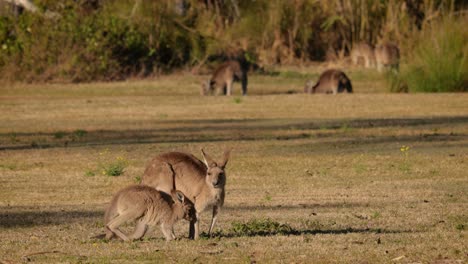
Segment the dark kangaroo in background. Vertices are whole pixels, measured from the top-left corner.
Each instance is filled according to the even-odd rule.
[[[345,91],[352,94],[352,85],[350,80],[345,73],[339,70],[333,69],[329,69],[322,73],[318,80],[316,84],[312,86],[312,81],[307,81],[303,91],[306,93],[330,93],[334,94],[341,93]]]

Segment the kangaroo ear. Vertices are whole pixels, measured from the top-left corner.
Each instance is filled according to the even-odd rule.
[[[212,167],[216,167],[217,165],[215,161],[207,154],[205,153],[203,149],[201,149],[202,154],[204,161],[205,165],[209,168]]]
[[[223,155],[223,160],[221,164],[223,164],[220,166],[224,169],[226,166],[230,157],[230,152],[231,154],[232,149],[229,149],[225,150],[225,151]]]
[[[183,193],[179,191],[177,191],[176,189],[175,194],[176,197],[179,202],[184,203],[185,197]]]

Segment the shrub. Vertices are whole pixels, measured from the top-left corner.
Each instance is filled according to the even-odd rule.
[[[439,22],[434,21],[423,30],[418,38],[411,57],[408,58],[408,64],[402,70],[400,76],[393,76],[390,78],[391,82],[391,90],[395,91],[400,89],[402,82],[406,84],[410,92],[457,92],[468,91],[468,41],[468,31],[464,28],[468,21],[467,17],[460,17],[446,16]]]
[[[118,176],[122,175],[127,165],[127,161],[125,159],[121,158],[117,158],[115,161],[106,163],[105,164],[101,164],[102,174],[109,176]]]
[[[103,150],[105,151],[99,153],[99,159],[98,166],[97,170],[101,172],[102,175],[111,176],[119,176],[123,174],[125,169],[128,165],[128,161],[122,156],[118,156],[115,158],[108,158],[109,154],[110,154],[108,149]]]
[[[323,59],[330,48],[331,57],[341,57],[348,52],[356,41],[366,40],[375,43],[378,38],[400,42],[414,37],[421,28],[436,35],[422,36],[418,43],[420,51],[408,71],[407,82],[419,84],[412,90],[428,85],[418,85],[422,82],[435,83],[428,76],[441,81],[437,86],[450,87],[460,90],[460,78],[466,71],[455,73],[460,66],[459,60],[465,61],[466,51],[458,52],[461,36],[454,34],[463,29],[463,22],[445,32],[436,29],[439,20],[431,18],[440,12],[449,10],[452,14],[464,8],[463,0],[439,1],[433,0],[418,4],[413,13],[407,8],[407,1],[368,1],[360,0],[324,1],[306,0],[206,1],[186,0],[186,10],[180,14],[175,11],[173,0],[144,1],[122,0],[118,1],[36,0],[35,2],[43,12],[33,13],[25,12],[17,17],[11,14],[0,17],[0,79],[15,81],[84,81],[121,79],[133,76],[145,76],[188,66],[200,66],[215,59],[244,55],[246,61],[262,66],[281,64],[291,64],[310,59]],[[420,66],[448,51],[454,52],[453,56],[449,56],[442,65],[432,64],[429,70]],[[434,51],[446,36],[452,37],[448,45],[441,45],[440,50]],[[53,18],[42,16],[45,11],[52,11],[59,15]],[[433,70],[432,66],[443,67],[443,70]],[[402,48],[410,53],[412,48]],[[419,19],[417,13],[425,14]]]

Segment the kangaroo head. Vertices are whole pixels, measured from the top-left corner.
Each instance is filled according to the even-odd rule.
[[[171,195],[174,201],[178,208],[179,208],[183,209],[181,210],[183,214],[182,218],[188,221],[194,221],[196,217],[196,213],[194,204],[188,199],[187,200],[185,196],[181,191],[175,190],[171,190]]]
[[[224,153],[223,157],[223,161],[219,163],[215,162],[209,155],[205,153],[203,149],[201,149],[204,161],[205,164],[207,168],[206,183],[210,186],[214,187],[215,188],[221,188],[225,186],[226,180],[225,168],[227,164],[230,154],[230,150],[226,150]]]

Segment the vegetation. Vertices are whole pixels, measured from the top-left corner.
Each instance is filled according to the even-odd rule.
[[[421,45],[412,37],[417,34],[426,35],[445,15],[464,16],[465,1],[459,0],[374,1],[360,0],[328,1],[300,0],[290,1],[283,0],[229,1],[211,0],[111,1],[37,0],[37,4],[44,11],[50,10],[59,15],[52,17],[24,11],[19,17],[12,14],[4,2],[0,23],[0,79],[15,81],[70,81],[113,80],[136,76],[147,76],[187,67],[196,69],[216,58],[241,56],[247,61],[265,67],[278,64],[285,65],[317,60],[340,58],[347,54],[355,42],[364,40],[372,43],[389,40],[399,43],[405,54],[410,54]],[[429,51],[419,55],[425,57]]]
[[[418,92],[453,92],[468,91],[468,31],[465,25],[468,25],[468,16],[463,18],[449,17],[443,18],[440,22],[431,24],[425,31],[421,32],[417,39],[414,51],[408,58],[408,62],[400,76],[396,76],[403,82],[407,84],[409,91]]]
[[[271,219],[252,219],[247,222],[243,222],[235,221],[231,223],[231,227],[230,232],[237,236],[262,236],[275,235],[277,234],[282,235],[293,234],[295,230],[292,229],[289,225],[285,224],[281,224]]]

